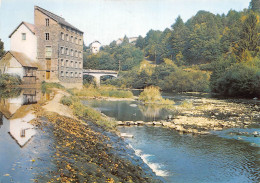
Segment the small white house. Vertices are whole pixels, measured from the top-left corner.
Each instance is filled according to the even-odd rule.
[[[32,24],[25,22],[23,22],[18,25],[18,27],[10,34],[9,39],[10,37],[10,51],[12,51],[19,52],[24,54],[28,57],[34,60],[36,60],[37,56],[37,38],[35,34],[35,26]]]
[[[36,83],[36,72],[38,68],[42,68],[42,66],[35,60],[33,60],[23,53],[19,52],[11,51],[7,51],[1,60],[0,65],[0,73],[3,74],[7,73],[5,74],[15,75],[20,77],[24,83]]]
[[[90,46],[91,51],[93,54],[97,54],[100,50],[101,46],[101,43],[99,41],[95,41],[91,43]]]

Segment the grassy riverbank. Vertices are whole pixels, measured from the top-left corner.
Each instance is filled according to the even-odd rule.
[[[133,94],[131,91],[119,90],[116,87],[108,85],[106,86],[100,86],[99,88],[92,86],[94,85],[90,85],[80,90],[76,89],[70,90],[73,95],[83,98],[109,98],[107,97],[116,98],[131,99],[133,98]]]
[[[78,97],[74,96],[63,96],[60,102],[65,105],[70,107],[72,110],[74,115],[81,118],[89,120],[93,122],[99,126],[107,130],[114,130],[116,125],[116,121],[103,115],[98,111],[90,107],[86,106],[82,104]]]

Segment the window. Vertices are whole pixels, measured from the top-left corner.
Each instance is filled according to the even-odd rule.
[[[46,40],[49,40],[49,33],[45,33],[45,36]]]
[[[66,54],[69,55],[69,50],[70,49],[66,48]]]
[[[75,62],[75,68],[79,67],[78,66],[77,62]]]
[[[73,36],[71,36],[71,41],[73,44]]]
[[[26,40],[26,33],[22,33],[22,40]]]
[[[75,51],[75,56],[78,57],[78,53],[79,52]]]
[[[71,56],[74,56],[74,53],[72,48],[71,51]]]
[[[66,77],[70,76],[69,75],[68,71],[67,73],[66,71]]]
[[[61,32],[61,39],[64,40],[64,34],[65,33]]]
[[[63,77],[64,76],[64,72],[62,70],[61,72],[61,76]]]
[[[77,78],[78,74],[77,76],[77,72],[75,72],[75,78]]]
[[[64,54],[64,47],[61,47],[61,54]]]
[[[79,78],[83,77],[82,76],[80,72],[79,74]]]
[[[69,36],[70,35],[66,34],[66,40],[69,41]]]
[[[51,58],[52,54],[52,47],[50,46],[46,46],[45,49],[45,57],[47,58]]]
[[[49,26],[49,19],[48,18],[44,19],[46,20],[46,26]]]
[[[79,64],[78,68],[81,68],[81,62],[79,62]]]
[[[70,66],[69,65],[69,61],[67,59],[66,61],[66,67]]]
[[[61,66],[64,66],[64,61],[65,60],[61,59]]]
[[[71,67],[73,67],[73,61],[71,61]]]
[[[75,44],[77,44],[77,40],[78,41],[76,36],[75,39]]]
[[[73,77],[73,72],[71,72],[71,77]]]
[[[83,53],[79,52],[79,57],[82,58],[82,54]]]

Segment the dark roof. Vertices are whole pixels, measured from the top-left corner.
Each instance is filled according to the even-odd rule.
[[[58,23],[62,25],[68,26],[69,27],[73,29],[82,33],[84,32],[80,30],[75,27],[66,21],[65,20],[65,19],[48,11],[40,7],[36,6],[35,5],[35,9],[36,9],[42,12],[43,13],[47,16],[51,18]]]
[[[27,22],[21,22],[17,27],[9,36],[10,39],[11,37],[22,24],[24,24],[34,35],[35,33],[35,26],[34,25]]]

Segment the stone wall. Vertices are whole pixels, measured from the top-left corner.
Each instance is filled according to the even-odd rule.
[[[37,40],[38,56],[38,61],[44,63],[45,67],[38,75],[38,77],[43,79],[47,81],[55,82],[74,83],[82,83],[83,81],[82,71],[83,65],[83,34],[68,27],[63,26],[59,24],[44,14],[40,10],[35,9],[35,23]],[[46,46],[50,46],[52,49],[52,53],[50,58],[46,58],[45,53]],[[44,71],[50,71],[50,79],[46,80],[48,74]],[[46,26],[46,18],[50,19],[49,20],[49,26]],[[75,51],[82,54],[80,56],[76,57]],[[49,40],[46,40],[46,33],[49,33]],[[74,53],[72,57],[71,53],[71,48]],[[66,50],[67,48],[69,52],[67,55]],[[72,43],[71,36],[74,38]],[[77,39],[77,44],[75,41],[75,37]],[[67,60],[68,65],[65,64]],[[68,35],[69,39],[65,36]],[[81,40],[79,44],[78,40]],[[62,53],[62,47],[64,51]]]

